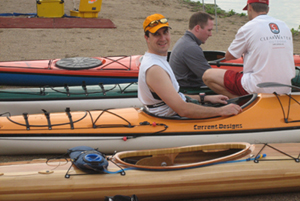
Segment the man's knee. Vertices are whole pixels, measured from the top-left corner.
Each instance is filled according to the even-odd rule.
[[[205,71],[203,75],[202,79],[205,84],[211,81],[212,81],[213,75],[212,77],[213,71],[215,69],[209,69]]]

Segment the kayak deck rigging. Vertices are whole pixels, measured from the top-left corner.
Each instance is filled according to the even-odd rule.
[[[95,87],[91,88],[90,90],[84,81],[81,86],[83,91],[84,92],[73,92],[71,87],[66,84],[63,88],[61,87],[56,87],[60,89],[57,89],[52,86],[45,86],[37,88],[38,90],[39,88],[39,92],[24,92],[16,91],[10,90],[12,91],[4,90],[0,90],[0,93],[11,94],[16,94],[37,95],[44,96],[48,95],[51,91],[47,91],[50,90],[62,94],[66,94],[67,96],[76,95],[85,95],[87,96],[93,94],[102,94],[105,96],[107,92],[114,90],[115,88],[119,88],[119,90],[121,94],[130,93],[137,93],[137,90],[131,90],[130,87],[138,83],[134,82],[133,82],[126,84],[118,84],[104,85],[101,83],[92,86],[99,86],[99,89],[95,89]],[[125,85],[126,86],[121,86],[121,85]]]
[[[48,127],[49,131],[50,130],[54,127],[66,125],[70,125],[70,129],[74,130],[76,124],[89,116],[91,121],[91,125],[93,125],[89,128],[113,128],[120,127],[133,128],[137,126],[152,126],[154,127],[159,126],[163,126],[164,128],[154,133],[159,133],[165,131],[168,127],[167,125],[158,123],[154,123],[150,124],[148,121],[142,122],[141,121],[139,125],[133,125],[127,120],[121,116],[113,112],[109,111],[109,109],[101,110],[99,111],[100,113],[94,120],[91,111],[85,111],[82,117],[78,118],[80,119],[73,120],[71,113],[70,108],[66,108],[65,113],[66,111],[67,117],[68,115],[69,122],[60,123],[58,124],[52,124],[51,121],[50,117],[50,113],[44,110],[43,111],[47,121],[47,124],[42,124],[38,125],[30,124],[28,117],[29,116],[26,112],[22,115],[25,121],[25,123],[20,123],[15,121],[10,118],[10,116],[7,116],[7,119],[11,122],[18,125],[26,127],[26,130],[30,130],[30,128],[35,127]],[[96,123],[100,121],[101,116],[106,113],[108,113],[115,116],[120,119],[127,123],[125,124],[98,124]]]
[[[120,56],[116,56],[98,57],[76,57],[60,59],[56,59],[48,60],[47,65],[42,63],[46,61],[41,60],[25,61],[16,61],[10,65],[6,64],[1,64],[0,67],[5,68],[9,67],[10,68],[33,69],[44,69],[48,70],[61,69],[68,70],[72,71],[73,70],[77,71],[90,69],[103,70],[134,70],[132,66],[132,57],[136,55],[125,56],[127,55]],[[122,62],[125,58],[125,62],[129,64],[122,63]],[[113,66],[111,65],[115,63],[119,65]]]
[[[136,91],[126,91],[128,88],[134,84],[136,84],[135,82],[129,83],[123,89],[122,86],[120,84],[116,84],[112,86],[108,89],[105,89],[103,84],[101,83],[99,83],[100,91],[98,91],[88,92],[87,86],[84,81],[82,84],[82,88],[84,91],[84,93],[78,93],[70,92],[70,89],[68,85],[64,85],[65,91],[58,90],[53,87],[48,87],[51,89],[56,92],[64,94],[67,94],[68,96],[73,95],[81,95],[85,94],[87,96],[91,94],[95,94],[99,93],[104,95],[105,96],[107,92],[111,91],[118,87],[120,91],[121,94],[127,93],[138,92]],[[43,88],[43,91],[45,91],[45,88]]]
[[[289,120],[290,108],[291,103],[292,99],[294,101],[300,106],[300,103],[294,98],[293,98],[291,94],[286,94],[289,98],[289,102],[287,114],[285,116],[285,111],[281,101],[279,97],[279,96],[281,96],[276,93],[274,93],[276,97],[277,98],[280,105],[282,109],[284,119],[285,123],[291,123],[300,122],[300,120],[295,120],[291,121]]]
[[[11,116],[7,116],[7,119],[11,122],[18,125],[26,127],[26,130],[30,130],[31,127],[48,127],[49,131],[50,130],[54,127],[57,126],[70,125],[70,128],[73,129],[74,129],[74,124],[82,120],[87,117],[87,112],[85,112],[83,116],[80,118],[74,121],[72,118],[72,116],[69,108],[66,108],[65,113],[66,111],[67,117],[68,115],[69,122],[62,123],[58,124],[52,124],[50,118],[50,113],[44,110],[43,111],[48,123],[47,125],[34,125],[29,123],[28,114],[29,113],[23,113],[23,115],[22,115],[25,121],[25,124],[14,121],[9,117]]]
[[[257,163],[260,161],[272,161],[276,160],[274,161],[283,160],[293,160],[298,163],[300,162],[300,151],[298,157],[293,157],[293,156],[289,154],[284,151],[281,150],[267,143],[264,144],[264,145],[257,154],[255,158],[254,162]],[[266,147],[270,148],[288,157],[289,158],[283,159],[269,159],[263,158],[265,159],[258,157],[265,148],[266,150]]]
[[[44,110],[43,111],[46,117],[48,124],[46,125],[34,125],[30,124],[28,119],[28,115],[27,113],[23,113],[24,121],[25,119],[25,124],[20,123],[13,121],[8,115],[7,119],[13,123],[26,127],[26,130],[30,130],[30,127],[48,127],[51,131],[52,127],[66,125],[70,124],[72,130],[73,128],[74,130],[74,124],[86,118],[88,112],[91,119],[92,124],[92,128],[108,128],[123,127],[132,128],[136,126],[134,125],[133,125],[127,120],[121,116],[113,112],[109,111],[109,109],[100,110],[100,114],[96,117],[95,121],[93,120],[93,116],[90,111],[87,110],[82,117],[74,121],[71,114],[70,108],[66,108],[66,110],[65,111],[69,119],[69,122],[57,124],[51,124],[50,117],[50,113]],[[108,113],[117,117],[121,119],[125,122],[128,124],[108,124],[98,125],[96,124],[104,113]],[[244,96],[228,100],[229,103],[233,103],[241,105],[243,108],[247,106],[253,102],[257,97],[257,94],[253,94],[245,96]],[[155,126],[163,126],[166,128],[158,132],[162,132],[165,131],[168,127],[167,125],[163,124],[155,123]],[[142,122],[140,122],[140,125],[150,125],[150,123],[146,121]],[[177,119],[189,119],[187,118],[178,116]],[[173,117],[164,117],[156,116],[159,118],[175,118]],[[151,115],[150,112],[149,114],[145,108],[142,110],[146,113]]]

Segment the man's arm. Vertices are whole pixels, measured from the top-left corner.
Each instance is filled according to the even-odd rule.
[[[153,66],[147,70],[146,75],[146,81],[150,89],[154,92],[171,108],[179,115],[184,117],[193,118],[205,118],[217,116],[224,116],[235,115],[241,112],[241,108],[237,105],[233,104],[227,105],[223,107],[218,108],[210,107],[206,107],[199,105],[185,102],[180,96],[173,86],[169,76],[161,67],[157,66]]]
[[[227,61],[236,59],[238,58],[235,58],[227,49],[226,55],[225,53],[225,58]]]
[[[178,113],[178,110],[180,110],[178,106],[184,104],[185,102],[180,96],[176,90],[175,89],[167,72],[160,67],[155,65],[147,70],[146,75],[146,80],[147,84],[151,91],[155,92],[164,102],[176,112]]]
[[[211,68],[211,67],[208,63],[207,59],[206,59],[202,50],[201,47],[193,47],[188,49],[183,53],[182,58],[189,69],[198,77],[202,78],[203,75],[206,70]]]

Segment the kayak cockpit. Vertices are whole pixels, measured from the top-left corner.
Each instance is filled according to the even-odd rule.
[[[249,154],[254,150],[254,146],[252,146],[248,143],[238,142],[240,143],[221,143],[201,145],[196,145],[179,147],[147,150],[141,151],[126,151],[120,152],[113,156],[113,160],[118,163],[124,165],[128,167],[132,167],[140,169],[157,170],[172,170],[190,168],[203,166],[233,159],[239,158]]]
[[[242,109],[244,109],[254,102],[257,99],[258,95],[257,93],[253,93],[255,94],[250,94],[246,95],[231,99],[228,100],[227,103],[230,104],[232,103],[241,106]],[[147,107],[142,107],[141,110],[145,113],[151,116],[158,117],[156,118],[171,119],[188,120],[191,118],[183,117],[182,117],[178,115],[170,116],[169,117],[154,115],[156,114],[150,113],[150,112]],[[211,107],[218,107],[225,106],[222,104],[207,104],[204,106]]]

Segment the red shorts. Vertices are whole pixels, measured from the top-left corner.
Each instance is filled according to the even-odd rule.
[[[224,85],[225,87],[231,94],[241,96],[249,94],[248,92],[244,90],[243,86],[242,88],[241,80],[243,75],[241,72],[231,71],[233,70],[228,70],[225,72],[224,79]]]

